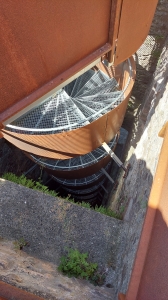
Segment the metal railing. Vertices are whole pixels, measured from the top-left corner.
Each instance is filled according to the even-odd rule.
[[[15,124],[10,124],[6,125],[6,129],[11,131],[20,133],[37,134],[41,134],[48,133],[48,134],[71,130],[84,126],[99,118],[104,114],[105,114],[110,110],[118,106],[125,99],[124,95],[130,83],[132,76],[132,69],[130,59],[127,60],[128,65],[128,69],[129,75],[123,89],[117,92],[117,91],[109,93],[105,92],[103,95],[96,94],[92,96],[87,96],[86,91],[83,95],[82,93],[81,98],[76,98],[76,103],[73,103],[71,98],[64,92],[68,96],[67,100],[69,101],[69,105],[73,104],[72,113],[75,109],[79,109],[82,105],[82,109],[90,109],[84,104],[86,100],[85,98],[90,98],[90,97],[96,107],[96,103],[95,100],[97,96],[101,101],[105,101],[110,98],[110,103],[104,103],[104,107],[100,109],[96,112],[91,107],[88,116],[80,111],[80,119],[77,123],[75,119],[71,124],[67,115],[68,120],[68,124],[66,125],[48,128],[47,126],[49,122],[48,119],[45,123],[46,125],[41,128],[37,128],[39,123],[41,122],[41,119],[45,117],[45,114],[49,114],[48,111],[53,111],[57,110],[56,106],[57,106],[57,102],[61,104],[64,99],[60,100],[55,97],[59,97],[59,92],[55,93],[49,98],[46,99],[46,103],[43,103],[43,112],[40,107],[27,113],[25,116],[21,117],[13,122]],[[15,125],[22,119],[24,125],[24,118],[27,118],[26,124],[31,124],[33,119],[37,120],[36,124],[33,128]],[[113,82],[114,78],[110,79],[103,73],[99,71],[93,75],[97,79],[97,74],[102,77],[102,73],[106,78],[107,82],[102,81],[105,85],[109,84],[109,86],[115,86]],[[81,102],[82,96],[84,96],[84,100],[82,104],[77,101]],[[38,110],[37,117],[34,110]],[[49,115],[49,120],[54,117]],[[78,107],[76,105],[77,103],[81,106]],[[52,109],[52,101],[54,105]],[[98,82],[97,89],[100,83]],[[55,99],[57,99],[56,105],[55,102]],[[113,94],[114,99],[111,98]],[[77,77],[76,81],[79,79]],[[86,93],[86,97],[85,97],[85,93]],[[66,108],[64,111],[66,112]]]

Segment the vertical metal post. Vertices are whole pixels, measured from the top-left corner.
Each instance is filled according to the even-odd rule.
[[[37,164],[34,165],[27,171],[22,174],[25,176],[30,172],[34,170],[37,166]]]
[[[100,185],[105,192],[108,193],[107,189],[102,185],[104,184],[102,184]]]
[[[104,168],[101,168],[102,171],[110,181],[114,184],[114,181]]]

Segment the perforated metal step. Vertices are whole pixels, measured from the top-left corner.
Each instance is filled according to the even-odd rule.
[[[71,194],[76,195],[76,196],[79,195],[80,197],[81,193],[83,196],[83,194],[87,194],[92,193],[97,190],[98,192],[99,187],[104,183],[105,179],[103,179],[100,183],[93,186],[89,188],[81,189],[77,190],[79,189],[71,189],[64,186],[63,187],[65,190]]]
[[[98,172],[90,176],[84,177],[85,178],[71,179],[65,179],[56,177],[52,175],[52,178],[58,182],[62,185],[69,186],[82,186],[91,184],[96,181],[104,175],[102,171],[100,169]],[[107,171],[109,167],[111,162],[105,167],[105,168]]]
[[[88,195],[81,195],[79,196],[73,195],[74,198],[79,200],[82,201],[87,201],[91,200],[97,196],[98,195],[98,191],[97,191],[93,193]]]
[[[81,168],[85,168],[96,163],[97,162],[101,160],[106,156],[107,156],[107,152],[104,150],[102,146],[93,151],[82,156],[77,157],[67,160],[59,160],[49,159],[41,157],[36,156],[31,154],[32,159],[38,164],[42,166],[43,167],[54,170],[62,170],[67,171],[76,170]],[[118,135],[116,135],[108,145],[111,148],[109,149],[113,149],[116,145],[118,139]]]
[[[100,70],[96,72],[92,70],[89,70],[59,91],[47,99],[40,105],[26,114],[16,120],[11,124],[7,125],[6,129],[20,133],[37,134],[44,134],[59,133],[64,131],[68,131],[82,127],[90,123],[99,118],[122,102],[123,98],[123,92],[118,90],[116,80],[113,78],[109,78],[102,72]]]

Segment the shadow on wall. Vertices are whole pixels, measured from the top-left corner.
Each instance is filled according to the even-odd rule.
[[[28,176],[28,178],[31,173],[31,178],[32,178],[37,181],[38,181],[39,177],[40,177],[41,173],[40,167],[27,158],[23,152],[18,148],[11,144],[3,138],[1,139],[0,140],[0,176],[1,178],[4,173],[10,172],[15,174],[18,176],[24,175],[24,174]]]
[[[124,295],[120,295],[118,299],[121,300],[140,300],[145,299],[150,300],[167,299],[168,289],[167,280],[168,282],[168,250],[167,252],[168,244],[168,219],[164,217],[163,212],[159,209],[155,209],[151,207],[148,207],[140,242],[134,265],[134,268],[129,286],[128,291],[123,292]],[[168,211],[167,214],[168,217]]]
[[[160,299],[167,299],[168,291],[168,287],[167,283],[168,277],[168,253],[167,249],[168,245],[168,207],[167,203],[168,195],[168,157],[167,153],[168,145],[168,121],[162,128],[158,136],[164,138],[161,150],[157,149],[155,158],[159,158],[150,196],[148,203],[148,207],[142,233],[131,279],[126,299],[130,300],[134,299],[138,300],[145,299],[153,300]]]
[[[152,116],[155,112],[155,110],[166,89],[166,85],[168,78],[168,61],[167,59],[168,39],[167,39],[161,55],[158,61],[151,57],[149,63],[149,71],[140,65],[138,59],[137,55],[136,53],[137,61],[137,75],[136,79],[131,98],[135,104],[136,112],[130,113],[129,112],[129,104],[128,107],[128,112],[124,120],[123,127],[127,129],[130,133],[131,137],[131,145],[135,148],[140,139],[144,129],[145,123],[148,125],[150,121]],[[155,60],[155,66],[157,61],[157,68],[153,78],[153,68],[154,70],[153,64]],[[157,49],[153,48],[153,54]],[[134,114],[134,118],[132,115]]]
[[[121,193],[121,197],[123,200],[123,205],[127,206],[126,212],[124,218],[124,222],[125,226],[123,226],[123,234],[122,232],[123,239],[120,252],[118,255],[117,278],[116,279],[117,292],[115,293],[121,292],[125,293],[128,287],[129,282],[135,257],[143,225],[148,203],[148,201],[153,181],[153,176],[150,170],[147,166],[145,161],[141,159],[136,158],[135,154],[133,154],[130,160],[131,169],[130,170],[127,177],[124,182]]]
[[[139,263],[141,268],[143,268],[142,273],[139,269],[140,285],[138,291],[137,300],[146,299],[150,300],[167,299],[168,291],[168,284],[167,286],[168,278],[168,224],[168,218],[165,218],[161,210],[149,207],[147,213],[148,222],[146,221],[143,236],[143,248],[141,247],[138,254],[139,260],[136,264]],[[147,252],[146,258],[144,255],[145,249]],[[147,241],[145,242],[145,236]],[[153,222],[153,228],[152,225],[152,220]]]
[[[155,71],[157,66],[159,66],[160,62],[160,58],[166,38],[165,36],[157,35],[151,34],[153,35],[148,35],[145,41],[135,54],[136,67],[137,71],[135,83],[133,90],[132,95],[138,99],[144,97],[146,90],[146,89],[149,85],[152,79],[152,76]]]

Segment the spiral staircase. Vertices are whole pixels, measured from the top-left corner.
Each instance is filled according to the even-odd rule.
[[[119,91],[117,81],[113,78],[108,78],[106,74],[99,70],[97,72],[90,70],[85,73],[46,100],[40,105],[27,114],[16,120],[11,125],[7,125],[6,129],[9,130],[20,133],[37,134],[43,134],[46,132],[49,134],[60,133],[80,128],[91,123],[110,111],[121,103],[123,99],[123,95],[122,91]]]
[[[45,136],[52,137],[63,135],[70,134],[78,130],[82,138],[83,133],[82,130],[93,125],[95,126],[95,139],[98,133],[95,125],[95,121],[100,122],[99,126],[101,131],[101,120],[114,110],[119,107],[125,99],[125,92],[128,87],[131,80],[131,76],[129,77],[123,90],[115,78],[110,76],[106,71],[108,69],[104,66],[105,69],[93,68],[89,70],[53,94],[39,105],[30,111],[6,126],[4,133],[9,136],[16,135],[20,137],[24,136],[37,138]],[[74,155],[68,159],[57,159],[41,155],[24,150],[27,156],[47,171],[51,175],[53,179],[59,183],[64,190],[71,194],[75,201],[86,201],[92,204],[102,196],[103,189],[106,190],[103,184],[110,165],[111,158],[102,146],[98,144],[98,147],[92,146],[92,151],[85,150],[86,153],[82,155]],[[117,127],[114,133],[108,137],[108,147],[113,150],[115,149],[118,139]],[[81,144],[79,149],[82,150],[88,140],[83,140],[83,144]],[[71,142],[72,145],[78,142],[75,135]],[[64,142],[66,146],[66,137]],[[103,63],[100,67],[103,68]],[[73,149],[70,149],[72,154]]]
[[[15,121],[11,124],[6,126],[6,130],[12,132],[22,134],[27,133],[31,135],[35,134],[39,135],[47,132],[47,134],[56,134],[82,128],[86,125],[90,124],[109,112],[120,104],[123,100],[124,96],[115,78],[110,78],[107,74],[100,70],[95,70],[91,69],[86,72],[54,94],[37,107]],[[77,201],[86,201],[93,204],[102,194],[101,192],[105,178],[102,168],[108,171],[110,164],[110,157],[101,146],[88,153],[68,159],[53,159],[45,157],[41,157],[34,154],[27,154],[32,160],[43,168]],[[116,146],[118,138],[118,134],[108,143],[109,148],[114,150]]]
[[[20,149],[36,163],[45,169],[63,188],[70,195],[77,201],[86,201],[94,206],[97,200],[101,201],[103,194],[106,190],[105,185],[106,177],[113,183],[113,179],[108,175],[111,159],[125,170],[123,164],[114,153],[119,133],[126,111],[128,102],[135,80],[135,65],[134,60],[131,56],[138,50],[148,35],[158,0],[141,1],[129,0],[120,1],[116,0],[90,0],[86,3],[74,0],[67,4],[66,0],[49,1],[42,1],[40,9],[38,1],[8,1],[1,1],[1,9],[0,13],[1,25],[0,41],[1,47],[0,63],[1,67],[0,78],[0,136]],[[134,269],[133,280],[130,285],[127,296],[120,294],[118,299],[125,299],[137,295],[137,271],[134,277]],[[142,269],[142,254],[137,265]],[[153,280],[151,286],[151,292],[156,281]],[[149,286],[147,285],[147,295],[149,295]],[[165,290],[163,286],[163,296],[165,296]]]
[[[33,160],[45,169],[58,182],[66,189],[74,191],[74,195],[81,195],[79,190],[83,190],[87,199],[89,194],[96,198],[94,185],[103,189],[104,175],[112,182],[108,174],[108,166],[112,158],[120,167],[125,168],[114,152],[117,137],[125,115],[129,98],[135,81],[135,63],[132,56],[147,36],[156,6],[157,0],[151,2],[141,1],[138,4],[134,1],[124,0],[126,1],[109,0],[105,5],[103,0],[96,1],[90,0],[89,5],[83,5],[82,1],[72,0],[71,5],[66,6],[66,1],[57,0],[57,3],[43,3],[43,9],[39,10],[38,3],[23,3],[15,4],[8,1],[2,2],[2,12],[0,16],[2,20],[1,51],[1,77],[0,128],[0,137],[2,137],[23,151]],[[66,10],[66,18],[62,17]],[[47,23],[42,21],[50,19]]]

